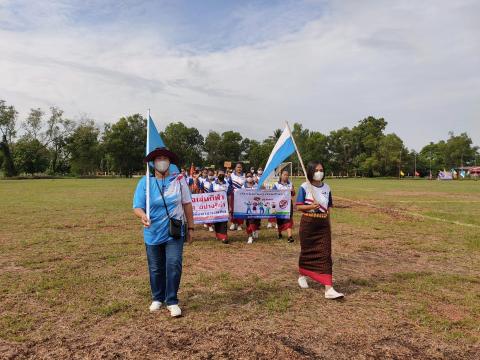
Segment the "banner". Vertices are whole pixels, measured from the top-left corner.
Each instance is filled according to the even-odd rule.
[[[228,221],[229,216],[227,199],[227,195],[225,191],[208,193],[198,194],[192,194],[192,202],[194,222],[196,224],[212,223]]]
[[[438,175],[438,179],[441,180],[453,180],[453,176],[451,172],[445,171],[440,171]]]
[[[291,194],[290,190],[269,190],[263,189],[259,190],[249,189],[239,189],[234,191],[234,204],[233,217],[242,219],[249,218],[254,218],[258,219],[275,217],[282,219],[286,219],[290,218],[291,202]]]

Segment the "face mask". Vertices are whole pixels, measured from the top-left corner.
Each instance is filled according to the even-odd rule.
[[[262,175],[263,173],[263,171],[259,170],[258,173],[258,175]]]
[[[209,181],[210,180],[214,180],[215,177],[213,176],[208,176]]]
[[[163,173],[167,171],[169,167],[170,163],[168,160],[158,160],[160,161],[155,161],[155,169],[161,173]]]
[[[324,177],[324,172],[322,171],[317,171],[314,173],[313,180],[317,181],[321,181]]]
[[[221,181],[225,180],[224,179],[224,175],[218,175],[218,179]]]
[[[246,180],[248,182],[252,182],[253,180],[253,178],[251,177],[247,177]]]

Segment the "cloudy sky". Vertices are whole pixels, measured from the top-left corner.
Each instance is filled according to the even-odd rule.
[[[391,1],[329,1],[303,0],[291,1],[189,0],[142,1],[136,0],[0,0],[0,98],[17,107],[23,120],[30,108],[57,105],[71,118],[92,117],[100,124],[115,121],[121,116],[152,109],[152,115],[161,130],[171,121],[182,121],[206,134],[210,129],[221,131],[234,129],[251,138],[262,139],[286,121],[303,123],[305,127],[326,133],[344,126],[353,127],[358,120],[370,115],[384,117],[389,123],[387,131],[397,133],[409,147],[418,149],[424,144],[447,137],[450,130],[456,133],[467,131],[476,144],[480,146],[480,0]]]

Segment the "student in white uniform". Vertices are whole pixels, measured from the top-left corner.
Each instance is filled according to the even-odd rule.
[[[294,188],[293,183],[289,181],[289,174],[288,170],[283,170],[281,174],[280,178],[278,182],[274,184],[273,189],[284,190],[289,190],[292,198],[290,213],[290,219],[276,219],[278,231],[278,239],[281,239],[283,237],[282,232],[287,230],[288,240],[286,240],[290,243],[295,242],[292,235],[293,223],[293,197],[295,196],[295,192]]]
[[[246,231],[248,235],[247,243],[252,245],[254,239],[258,239],[259,235],[259,231],[261,222],[261,219],[246,219]],[[251,172],[246,173],[246,180],[242,188],[249,189],[257,189],[258,185],[255,183]],[[255,212],[255,205],[253,205],[253,209]]]
[[[243,173],[243,167],[242,163],[238,162],[235,167],[234,171],[231,175],[229,180],[229,184],[232,190],[230,197],[230,213],[232,214],[231,221],[232,225],[230,226],[230,230],[235,230],[241,231],[242,229],[241,225],[244,223],[244,219],[233,219],[233,215],[234,193],[236,189],[242,188],[245,182],[245,176]]]

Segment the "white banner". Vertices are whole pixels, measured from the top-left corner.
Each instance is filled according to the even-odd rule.
[[[194,221],[195,224],[199,224],[221,222],[228,221],[229,214],[228,210],[227,195],[225,191],[217,192],[198,194],[192,194],[192,202]]]
[[[234,203],[233,218],[270,218],[274,217],[284,219],[290,218],[291,202],[291,190],[272,190],[262,189],[258,190],[248,189],[239,189],[234,191]]]

